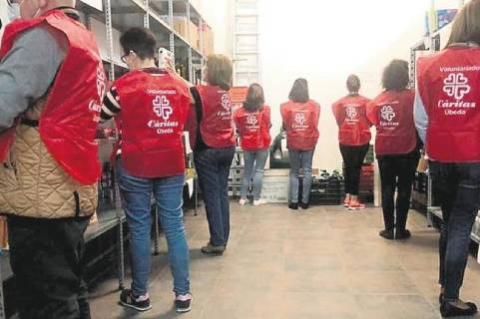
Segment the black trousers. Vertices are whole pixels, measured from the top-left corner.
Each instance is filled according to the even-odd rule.
[[[464,274],[467,263],[470,241],[470,236],[472,227],[480,207],[480,163],[458,164],[453,163],[449,164],[434,162],[430,162],[429,165],[436,197],[438,195],[442,206],[443,222],[441,228],[441,233],[439,247],[439,257],[440,261],[439,274],[439,281],[441,285],[445,290],[444,297],[449,300],[454,300],[459,298],[460,289],[463,284]]]
[[[10,262],[14,274],[16,291],[16,298],[21,319],[79,319],[86,319],[91,317],[87,298],[87,290],[83,280],[84,233],[89,223],[89,219],[65,219],[59,220],[31,219],[9,216],[8,221],[10,253]]]
[[[385,227],[386,230],[393,230],[395,227],[397,231],[401,231],[405,230],[406,226],[411,197],[412,187],[419,158],[419,152],[416,150],[408,154],[402,155],[394,155],[378,156],[378,162],[380,170],[382,188],[382,205]],[[394,199],[396,190],[397,193],[396,204]]]
[[[352,195],[357,196],[359,193],[359,186],[360,180],[361,170],[364,160],[369,148],[369,143],[361,146],[349,146],[340,144],[340,150],[343,158],[345,169],[344,168],[345,184],[345,192]]]

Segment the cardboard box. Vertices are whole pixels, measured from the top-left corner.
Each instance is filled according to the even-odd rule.
[[[173,26],[174,30],[187,40],[193,47],[198,48],[199,37],[199,33],[198,28],[193,22],[188,20],[186,17],[180,16],[175,16],[173,20]]]
[[[199,37],[197,46],[200,50],[201,48],[203,54],[208,57],[210,55],[215,53],[214,50],[214,35],[213,31],[209,25],[205,24],[203,24],[199,29]],[[201,42],[201,37],[203,37],[203,48],[202,50]]]

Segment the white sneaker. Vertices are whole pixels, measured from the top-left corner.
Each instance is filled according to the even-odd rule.
[[[241,206],[245,206],[247,202],[247,200],[245,199],[240,199],[239,203]]]
[[[258,206],[262,205],[267,204],[266,200],[262,199],[258,199],[260,200],[255,200],[253,204],[254,206]]]

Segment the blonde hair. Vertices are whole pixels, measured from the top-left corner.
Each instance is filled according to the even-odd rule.
[[[480,44],[480,0],[473,0],[465,5],[463,9],[459,12],[454,21],[452,26],[452,30],[447,46],[451,45],[455,43],[461,43],[472,42]]]
[[[218,86],[225,90],[229,90],[232,84],[233,71],[233,67],[232,62],[227,56],[223,55],[210,55],[207,60],[206,67],[206,81],[211,85]]]

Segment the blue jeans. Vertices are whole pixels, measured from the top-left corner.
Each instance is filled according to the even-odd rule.
[[[289,201],[292,203],[299,203],[299,181],[300,169],[303,168],[303,176],[302,195],[302,199],[301,199],[304,204],[308,204],[309,202],[310,193],[312,181],[312,165],[314,150],[306,151],[289,150],[290,168],[290,184]]]
[[[228,192],[228,179],[233,158],[235,151],[235,147],[220,149],[206,149],[194,152],[194,160],[199,182],[206,208],[206,211],[210,234],[210,244],[217,246],[227,245],[230,231],[230,210]]]
[[[463,284],[464,274],[468,258],[469,246],[471,241],[470,236],[474,222],[480,206],[480,163],[464,164],[445,164],[431,161],[429,165],[434,187],[435,194],[441,201],[444,222],[441,228],[441,234],[439,246],[440,272],[439,277],[439,281],[441,285],[445,290],[444,296],[446,300],[455,300],[459,298],[460,289]]]
[[[167,239],[169,260],[174,282],[174,291],[176,295],[183,295],[190,292],[189,271],[189,252],[183,220],[183,197],[184,175],[154,179],[145,179],[132,176],[123,168],[119,158],[116,167],[123,207],[125,211],[131,238],[132,291],[135,296],[140,296],[146,294],[148,290],[148,282],[151,269],[151,231],[152,227],[151,198],[153,193],[159,214],[160,223]]]
[[[241,198],[246,200],[249,187],[253,187],[254,200],[258,200],[261,198],[261,194],[265,164],[268,157],[268,150],[262,150],[258,151],[245,151],[244,154],[245,164],[243,182],[241,190]]]

